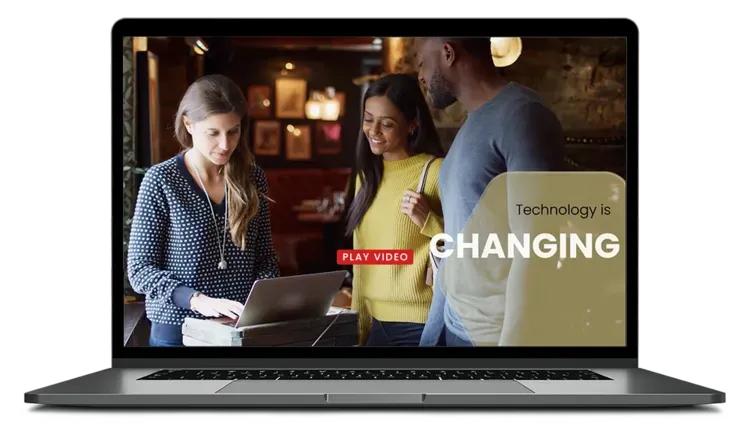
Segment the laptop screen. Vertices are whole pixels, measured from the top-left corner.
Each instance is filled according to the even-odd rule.
[[[628,67],[626,38],[533,36],[457,37],[146,36],[133,35],[122,38],[123,211],[123,347],[625,347],[628,341],[626,307],[626,184]]]

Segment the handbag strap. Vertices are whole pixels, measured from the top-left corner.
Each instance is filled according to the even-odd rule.
[[[429,167],[436,158],[437,157],[433,157],[428,161],[427,161],[424,167],[420,176],[420,180],[418,185],[417,188],[417,193],[422,194],[426,183],[426,179]]]

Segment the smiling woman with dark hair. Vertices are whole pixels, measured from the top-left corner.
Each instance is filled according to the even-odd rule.
[[[414,262],[410,265],[354,265],[352,308],[360,314],[359,328],[360,344],[376,346],[417,346],[427,317],[432,297],[432,289],[426,282],[430,238],[443,230],[442,212],[437,184],[438,174],[444,155],[429,109],[416,78],[402,74],[392,74],[380,78],[369,86],[363,99],[362,131],[356,147],[356,185],[355,196],[348,213],[347,235],[353,234],[354,249],[405,249],[414,251]],[[425,181],[421,195],[418,190],[423,172]]]

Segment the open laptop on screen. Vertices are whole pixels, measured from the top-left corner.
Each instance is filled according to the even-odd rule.
[[[341,270],[307,275],[292,276],[259,280],[254,283],[241,314],[233,324],[236,329],[249,326],[325,316],[328,313],[346,275],[346,271]]]
[[[95,406],[401,406],[418,408],[436,406],[683,406],[725,402],[724,393],[639,368],[637,354],[638,33],[629,20],[388,20],[302,20],[284,27],[278,20],[118,20],[112,31],[113,93],[113,215],[123,219],[113,225],[113,323],[114,335],[112,368],[26,393],[26,403]],[[331,303],[349,312],[325,346],[305,343],[332,324],[329,318],[290,318],[265,328],[262,337],[235,327],[209,329],[210,318],[241,314],[251,286],[261,280],[347,270],[353,272],[348,291]],[[200,346],[183,333],[188,322],[227,345]],[[323,27],[341,36],[309,37]],[[390,27],[388,35],[367,32]],[[122,162],[124,190],[119,190]]]

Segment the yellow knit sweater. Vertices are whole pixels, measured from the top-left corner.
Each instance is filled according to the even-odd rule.
[[[443,220],[438,188],[438,175],[443,159],[436,159],[430,166],[423,193],[429,203],[430,211],[424,225],[420,228],[405,214],[399,210],[404,190],[416,191],[424,164],[433,156],[426,154],[419,154],[400,161],[384,161],[384,170],[382,180],[373,201],[353,235],[353,248],[358,249],[406,249],[415,251],[413,265],[353,265],[353,291],[352,308],[359,313],[359,340],[361,345],[365,344],[369,335],[372,317],[382,321],[426,323],[432,297],[432,288],[426,285],[425,281],[429,259],[429,244],[431,237],[443,231]],[[355,195],[359,190],[361,181],[357,177]]]

